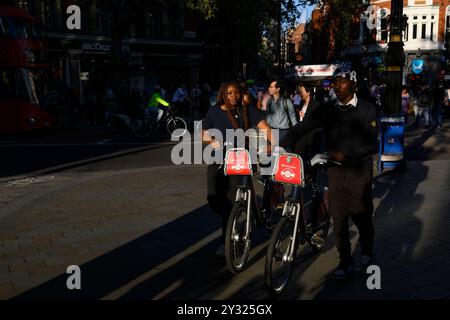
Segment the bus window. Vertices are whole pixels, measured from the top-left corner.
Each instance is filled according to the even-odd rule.
[[[0,15],[0,37],[12,37],[14,36],[13,31],[10,25],[9,20],[5,17],[1,17]]]
[[[40,33],[36,25],[37,24],[35,24],[23,19],[20,19],[12,18],[12,20],[15,30],[16,36],[17,38],[30,39],[37,39],[40,37]]]
[[[24,81],[27,87],[29,94],[31,98],[31,102],[44,108],[48,108],[48,92],[46,71],[39,69],[22,69]]]
[[[30,102],[30,97],[28,92],[26,88],[26,84],[24,78],[19,70],[10,70],[0,69],[0,99],[18,99]]]

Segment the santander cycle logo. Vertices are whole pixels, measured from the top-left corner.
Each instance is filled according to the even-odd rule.
[[[245,167],[242,163],[237,163],[233,165],[232,164],[231,169],[232,169],[238,172],[242,171]]]
[[[287,180],[291,180],[295,178],[296,175],[295,174],[292,169],[287,168],[285,169],[281,172],[281,176]]]

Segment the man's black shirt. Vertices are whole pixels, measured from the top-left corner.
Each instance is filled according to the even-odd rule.
[[[359,98],[356,106],[350,106],[346,109],[339,107],[335,101],[329,102],[321,105],[317,108],[302,122],[298,123],[290,129],[288,133],[280,143],[281,147],[286,147],[293,149],[297,140],[318,127],[322,127],[324,132],[326,148],[328,152],[342,152],[348,162],[357,162],[369,159],[372,154],[376,153],[377,147],[377,138],[378,130],[376,110],[373,105]]]

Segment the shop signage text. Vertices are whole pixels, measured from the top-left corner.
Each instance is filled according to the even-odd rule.
[[[109,44],[104,44],[96,42],[95,43],[89,42],[84,42],[81,47],[82,51],[101,52],[111,52],[111,47],[113,47]],[[127,45],[122,45],[122,52],[130,52],[130,47]]]

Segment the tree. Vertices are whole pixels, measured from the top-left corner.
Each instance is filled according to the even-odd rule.
[[[275,42],[279,45],[279,38],[277,42],[268,36],[274,27],[281,31],[281,24],[293,24],[298,15],[295,9],[295,0],[254,0],[250,1],[234,0],[187,0],[188,7],[198,12],[205,19],[204,31],[204,37],[206,49],[205,53],[209,71],[209,77],[213,77],[216,83],[228,79],[235,79],[241,72],[244,62],[251,77],[257,74],[260,61],[271,59],[270,43]],[[279,12],[280,18],[274,17],[274,12]]]
[[[367,4],[360,0],[319,0],[313,2],[318,10],[315,17],[315,23],[309,29],[308,37],[314,40],[309,44],[314,53],[313,56],[315,62],[330,62],[339,57],[341,51],[349,45],[351,40],[349,36],[355,23],[359,22],[360,14],[367,8]]]

